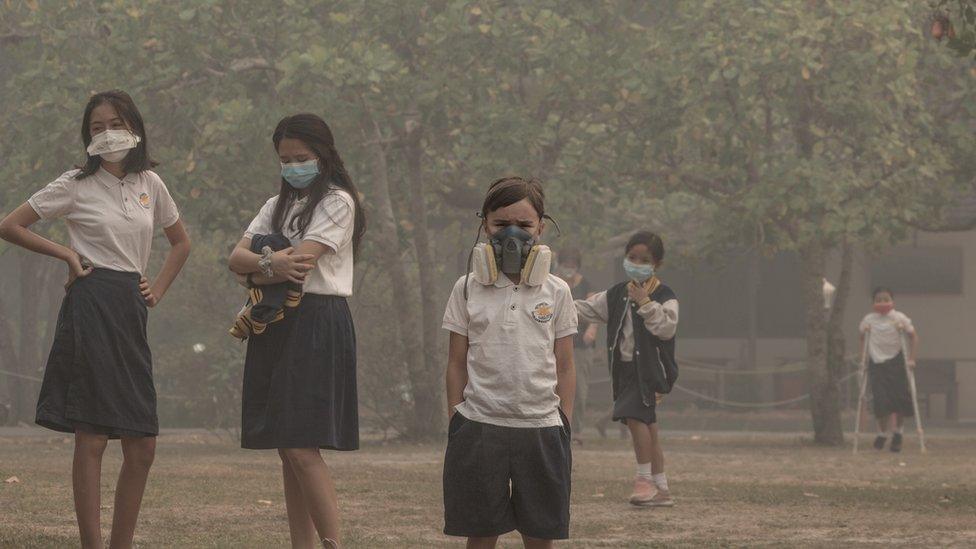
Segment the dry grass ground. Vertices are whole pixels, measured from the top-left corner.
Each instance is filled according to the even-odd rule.
[[[902,454],[874,452],[866,436],[861,446],[869,448],[854,458],[848,449],[815,448],[796,434],[688,433],[665,433],[668,472],[678,506],[671,509],[637,509],[626,503],[633,466],[630,448],[624,440],[592,440],[575,452],[571,539],[561,547],[786,546],[975,546],[976,537],[976,436],[945,434],[930,435],[930,453],[921,456],[911,435]],[[156,464],[150,478],[136,540],[139,547],[284,547],[289,543],[276,453],[239,450],[233,442],[208,435],[183,433],[161,436]],[[383,445],[376,443],[353,453],[326,453],[339,485],[346,547],[459,547],[458,541],[441,536],[441,445]],[[70,439],[39,430],[28,435],[0,437],[0,479],[17,476],[18,483],[0,483],[0,547],[59,547],[76,545],[69,476],[72,445]],[[111,444],[105,458],[103,489],[103,525],[108,526],[114,481],[120,462],[118,442]],[[503,546],[518,547],[515,535],[503,537]]]

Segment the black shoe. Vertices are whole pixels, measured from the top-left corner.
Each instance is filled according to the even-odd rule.
[[[882,435],[878,435],[874,441],[873,445],[876,450],[881,450],[884,448],[887,438]]]
[[[900,452],[902,447],[903,437],[901,433],[894,433],[890,447],[890,452]]]

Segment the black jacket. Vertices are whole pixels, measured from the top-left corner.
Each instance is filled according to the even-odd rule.
[[[238,314],[233,325],[229,331],[232,336],[243,340],[252,335],[262,334],[267,324],[274,322],[284,317],[284,307],[296,307],[300,302],[302,294],[302,286],[291,282],[283,282],[276,284],[251,287],[248,292],[248,299],[243,308]],[[252,237],[250,251],[260,254],[264,246],[269,246],[272,250],[277,251],[291,247],[291,242],[281,234],[262,235],[258,234]]]
[[[662,340],[647,330],[643,319],[638,312],[638,306],[630,301],[627,289],[627,282],[623,282],[607,290],[608,318],[607,341],[612,382],[613,398],[616,399],[619,391],[619,371],[613,367],[622,361],[618,343],[622,335],[624,314],[630,314],[634,333],[634,355],[642,400],[647,407],[655,403],[655,393],[665,394],[670,392],[678,376],[678,367],[675,357],[675,336],[667,340]],[[662,304],[676,298],[675,292],[661,283],[649,297],[653,301]]]

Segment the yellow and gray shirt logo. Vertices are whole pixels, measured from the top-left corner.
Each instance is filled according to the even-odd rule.
[[[532,315],[535,320],[541,323],[549,322],[554,317],[554,312],[550,303],[542,302],[537,304],[532,312]]]

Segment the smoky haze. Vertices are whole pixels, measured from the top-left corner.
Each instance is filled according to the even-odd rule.
[[[257,211],[282,183],[270,133],[283,115],[317,113],[330,124],[346,167],[362,193],[369,226],[357,262],[352,308],[357,330],[360,416],[364,436],[430,438],[444,432],[446,335],[440,326],[453,282],[464,273],[486,188],[494,179],[511,174],[535,177],[544,183],[549,222],[543,240],[559,254],[575,247],[581,254],[581,272],[596,292],[626,279],[621,266],[625,241],[638,228],[659,233],[667,250],[658,276],[676,291],[682,307],[677,339],[680,376],[662,411],[671,429],[774,429],[812,431],[820,442],[836,443],[856,403],[857,325],[871,307],[871,288],[888,285],[921,334],[918,380],[927,420],[942,426],[976,418],[976,318],[976,237],[976,68],[930,34],[930,11],[925,3],[735,2],[379,2],[204,2],[12,2],[0,7],[0,213],[7,215],[45,185],[86,158],[79,133],[84,105],[93,92],[119,88],[131,94],[147,123],[147,144],[193,238],[192,255],[170,292],[149,317],[160,423],[165,428],[239,429],[244,346],[227,333],[246,296],[227,268],[228,255]],[[0,400],[7,424],[30,423],[64,291],[65,264],[1,244],[0,255]],[[604,331],[590,352],[586,429],[592,429],[611,404]],[[52,240],[67,243],[64,224],[55,220],[32,227]],[[147,277],[158,271],[169,244],[158,230]]]

